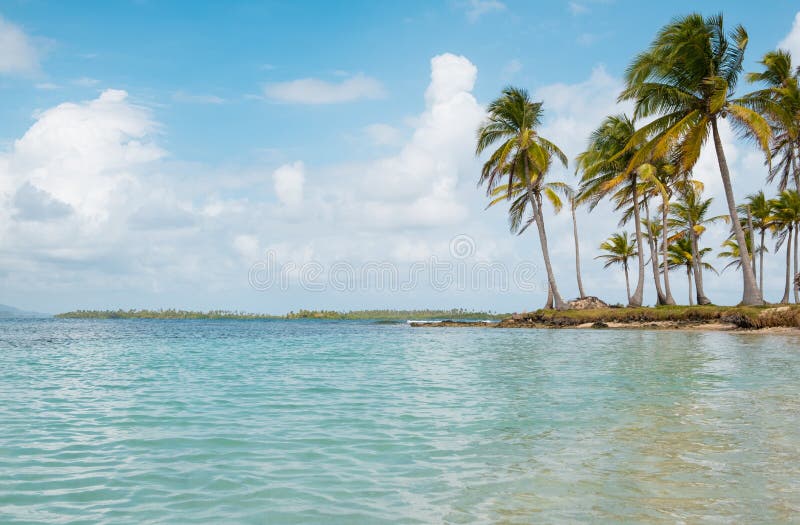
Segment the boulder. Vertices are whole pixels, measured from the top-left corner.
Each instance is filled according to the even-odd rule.
[[[588,297],[576,299],[569,302],[569,308],[575,310],[582,310],[603,308],[607,308],[610,306],[608,304],[596,297],[592,296],[586,296]]]

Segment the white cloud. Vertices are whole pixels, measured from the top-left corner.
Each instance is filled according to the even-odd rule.
[[[295,208],[301,204],[303,200],[303,192],[305,181],[305,168],[302,161],[297,161],[290,164],[286,164],[281,166],[272,173],[275,193],[282,204],[290,208]]]
[[[380,155],[345,164],[308,166],[300,160],[286,163],[286,156],[263,158],[249,167],[228,170],[196,163],[175,161],[159,146],[160,128],[150,111],[133,103],[124,91],[109,90],[93,100],[60,104],[38,114],[29,130],[0,155],[0,288],[20,295],[36,293],[49,305],[57,289],[64,290],[63,306],[246,308],[280,312],[299,307],[366,307],[362,297],[327,294],[257,294],[247,287],[247,266],[269,249],[288,262],[385,261],[402,264],[448,254],[449,239],[464,232],[475,239],[477,258],[505,263],[509,267],[521,260],[541,262],[535,231],[519,237],[508,235],[505,212],[500,206],[484,212],[486,198],[475,186],[481,161],[474,157],[475,131],[485,114],[472,92],[479,70],[465,57],[447,53],[431,58],[429,87],[416,95],[420,108],[400,137],[386,124],[373,125],[374,139],[389,141]],[[545,119],[541,133],[561,146],[570,158],[585,148],[587,136],[603,117],[631,108],[615,101],[622,82],[599,65],[582,82],[551,84],[534,91],[533,99],[544,101]],[[624,287],[596,261],[599,241],[618,229],[616,216],[603,204],[589,218],[582,209],[578,216],[586,291],[612,301],[621,301]],[[564,296],[575,296],[570,215],[548,213],[546,221],[554,264]],[[722,127],[737,192],[750,191],[747,181],[759,181],[760,159]],[[539,307],[545,295],[520,292],[487,295],[484,291],[473,294],[476,307],[506,309]],[[432,295],[416,289],[412,299],[383,295],[372,298],[396,306],[451,306],[452,295]],[[705,151],[696,171],[716,197],[714,214],[724,212],[715,157]],[[709,295],[718,302],[735,302],[737,294],[729,292],[731,275],[721,279],[708,275]],[[554,169],[553,178],[575,182],[572,167]],[[717,246],[721,230],[708,234],[706,245]],[[83,304],[84,298],[97,298],[95,303]]]
[[[156,160],[165,153],[150,140],[157,128],[148,110],[130,103],[124,90],[106,90],[97,99],[82,103],[63,103],[38,115],[36,122],[14,145],[9,161],[9,172],[21,183],[27,180],[40,189],[75,208],[78,213],[101,219],[107,216],[117,189],[128,177],[129,167]]]
[[[331,82],[314,78],[305,78],[285,82],[273,83],[266,85],[264,91],[267,98],[281,102],[303,104],[330,104],[350,102],[363,99],[379,99],[385,97],[386,93],[381,83],[374,78],[361,74],[357,74],[338,82]]]
[[[790,32],[780,41],[777,48],[789,50],[796,62],[800,57],[800,11],[795,16]]]
[[[0,56],[0,74],[9,74],[30,75],[38,73],[40,69],[39,54],[28,35],[18,26],[6,20],[0,16],[0,48],[2,52]]]
[[[466,5],[467,10],[466,11],[467,17],[470,22],[475,22],[484,15],[493,12],[497,12],[506,10],[506,5],[498,0],[469,0]]]
[[[389,145],[395,145],[401,140],[401,134],[398,129],[390,125],[382,123],[375,123],[365,127],[364,131],[367,136],[374,144],[382,146]]]
[[[194,94],[183,91],[176,91],[172,97],[176,102],[198,104],[212,104],[216,105],[226,103],[225,99],[215,95],[199,94]]]
[[[468,213],[456,193],[460,176],[472,176],[471,170],[475,165],[473,154],[474,133],[485,112],[471,93],[477,76],[477,68],[465,57],[447,53],[431,58],[431,81],[425,93],[426,109],[416,120],[417,126],[408,143],[403,146],[397,155],[376,160],[362,169],[371,175],[359,181],[365,195],[373,199],[366,202],[364,208],[368,217],[368,223],[384,227],[423,226],[451,224],[464,219]]]
[[[545,124],[542,133],[553,140],[558,139],[558,143],[571,159],[585,149],[588,137],[605,116],[626,112],[630,115],[632,111],[632,103],[617,104],[617,97],[622,88],[621,80],[610,75],[603,66],[599,65],[593,69],[589,78],[585,81],[572,84],[557,83],[548,85],[536,90],[533,97],[544,102]]]
[[[34,88],[41,90],[54,90],[59,88],[60,86],[54,83],[48,82],[42,82],[44,83],[39,83],[35,84]]]

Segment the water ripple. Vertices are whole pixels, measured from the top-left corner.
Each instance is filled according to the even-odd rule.
[[[354,322],[311,322],[3,320],[0,331],[0,523],[336,523],[725,522],[774,523],[794,520],[800,511],[800,368],[799,337],[740,334],[622,331],[432,330]]]

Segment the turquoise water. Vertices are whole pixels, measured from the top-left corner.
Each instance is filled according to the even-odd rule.
[[[0,325],[0,523],[451,523],[698,522],[775,523],[796,520],[800,505],[800,340],[797,336],[630,331],[435,329],[358,322],[5,320]]]

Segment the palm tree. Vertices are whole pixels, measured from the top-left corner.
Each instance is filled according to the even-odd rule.
[[[732,259],[722,270],[723,272],[729,268],[733,267],[737,270],[741,268],[740,250],[738,244],[732,236],[722,243],[721,247],[724,251],[719,252],[717,255],[718,258],[727,258]],[[749,246],[752,246],[751,235],[750,231],[746,231],[746,237]],[[760,252],[760,248],[756,248],[752,253]]]
[[[761,111],[767,118],[773,130],[773,135],[770,145],[770,157],[772,161],[767,181],[771,183],[777,176],[779,191],[785,190],[791,177],[796,190],[800,191],[800,78],[800,71],[792,66],[791,52],[784,50],[767,52],[760,62],[764,68],[761,72],[750,73],[746,76],[750,82],[760,82],[766,84],[766,88],[749,94],[745,99],[750,106]]]
[[[562,193],[567,200],[570,208],[573,227],[573,237],[575,249],[575,263],[577,284],[580,298],[584,299],[586,296],[583,286],[581,274],[580,258],[579,241],[576,214],[576,209],[581,203],[578,193],[575,188],[568,184],[564,183],[559,183],[555,188]]]
[[[510,192],[507,184],[501,184],[494,189],[491,194],[492,198],[486,208],[487,209],[500,203],[510,201],[508,215],[510,232],[521,236],[535,221],[535,217],[532,213],[528,215],[528,208],[531,204],[531,192],[527,191],[527,186],[521,182],[517,182],[512,185]],[[541,195],[549,201],[553,207],[556,214],[560,213],[563,207],[563,202],[559,194],[566,194],[568,186],[562,182],[546,182],[542,188]],[[553,308],[554,296],[549,286],[545,308]]]
[[[628,260],[638,255],[636,239],[630,239],[627,232],[615,233],[600,245],[600,249],[608,252],[594,258],[605,260],[604,269],[616,264],[621,264],[624,269],[626,285],[626,297],[630,297],[629,270]]]
[[[777,198],[772,200],[773,213],[772,224],[773,233],[777,238],[775,251],[777,252],[782,244],[786,241],[786,272],[784,293],[781,303],[785,304],[789,303],[789,293],[792,282],[792,275],[798,273],[798,229],[800,225],[800,193],[792,190],[784,190]],[[791,270],[792,252],[794,246],[794,271]],[[794,287],[795,302],[798,303],[798,289]]]
[[[670,304],[661,286],[661,279],[659,269],[659,259],[658,242],[663,230],[662,223],[658,220],[654,218],[652,219],[642,219],[642,226],[644,227],[643,236],[647,242],[650,253],[649,259],[651,263],[657,295],[657,304],[661,305],[674,304],[674,298]],[[649,218],[649,210],[648,199],[644,198],[646,214]]]
[[[567,159],[563,152],[554,144],[537,133],[536,129],[541,123],[543,111],[541,102],[532,102],[528,94],[524,89],[508,87],[488,107],[488,117],[478,130],[476,155],[479,155],[498,142],[500,147],[493,151],[483,166],[478,185],[485,185],[489,196],[505,178],[509,201],[515,183],[522,183],[527,194],[526,202],[531,208],[531,217],[537,228],[549,286],[557,309],[564,309],[568,307],[559,293],[550,259],[542,208],[542,194],[546,175],[555,156],[566,168]]]
[[[741,252],[743,272],[743,304],[752,305],[764,303],[753,274],[742,228],[736,216],[736,207],[730,174],[718,127],[719,118],[727,118],[737,128],[753,137],[768,156],[771,130],[767,121],[755,111],[732,97],[741,69],[748,38],[743,26],[738,26],[728,35],[724,28],[722,14],[705,18],[698,14],[692,14],[674,20],[660,30],[648,50],[638,55],[626,71],[626,86],[619,99],[635,101],[635,118],[657,116],[654,120],[639,129],[629,149],[633,153],[626,169],[632,171],[648,158],[661,158],[674,148],[678,151],[679,170],[689,172],[696,163],[710,131],[713,139],[731,221],[737,243],[745,248]],[[639,141],[644,137],[649,137],[645,146]]]
[[[635,152],[635,146],[631,145],[635,141],[636,131],[633,121],[625,115],[608,116],[591,135],[587,150],[577,157],[578,168],[582,173],[580,193],[582,200],[587,200],[591,211],[603,197],[623,189],[629,191],[635,227],[635,238],[638,246],[642,246],[643,240],[642,236],[638,182],[642,177],[652,177],[652,167],[643,161],[630,170],[625,171]],[[643,299],[643,292],[645,272],[644,251],[638,250],[638,276],[637,285],[633,295],[628,296],[629,306],[641,306]]]
[[[772,205],[772,201],[766,198],[763,191],[758,192],[747,196],[745,202],[742,206],[751,219],[753,232],[758,231],[760,238],[760,244],[757,250],[759,258],[758,266],[759,280],[759,288],[762,293],[762,298],[764,291],[764,253],[766,252],[765,241],[765,233],[771,227]],[[752,241],[749,246],[752,246]]]
[[[676,231],[671,240],[684,237],[689,238],[690,244],[697,297],[697,305],[710,304],[710,301],[704,294],[702,271],[704,267],[702,263],[702,254],[698,247],[699,239],[707,229],[707,225],[715,223],[721,220],[727,222],[729,216],[723,215],[708,217],[708,213],[714,199],[702,199],[701,192],[690,186],[685,186],[680,193],[680,200],[671,204],[671,216],[668,223],[671,228]]]
[[[693,307],[692,293],[693,295],[692,276],[695,259],[693,255],[693,247],[691,241],[687,236],[679,239],[668,247],[667,271],[680,267],[686,267],[688,283],[688,304]],[[705,262],[701,262],[702,268],[714,271],[716,274],[716,269],[710,264]],[[712,250],[709,248],[704,248],[698,251],[700,258]],[[663,267],[661,271],[665,271]]]

